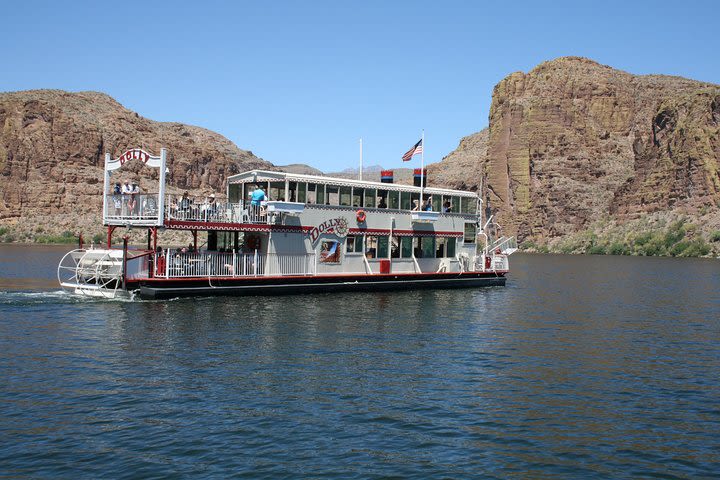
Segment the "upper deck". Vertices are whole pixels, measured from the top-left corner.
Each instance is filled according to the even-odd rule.
[[[161,201],[160,194],[142,194],[133,197],[133,203],[128,195],[108,194],[105,200],[104,223],[110,225],[160,226],[175,229],[256,230],[264,226],[268,229],[283,227],[309,228],[332,216],[343,216],[354,227],[365,230],[382,229],[462,232],[464,222],[476,223],[479,219],[480,199],[474,192],[399,184],[355,180],[337,177],[306,175],[258,170],[253,170],[229,177],[224,200],[217,200],[213,197],[198,198],[167,196]],[[251,205],[249,199],[252,191],[259,187],[265,191],[266,199],[260,207]],[[366,219],[359,222],[361,209]]]

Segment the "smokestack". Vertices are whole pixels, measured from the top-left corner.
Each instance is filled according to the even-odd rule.
[[[393,177],[394,173],[393,170],[382,170],[381,173],[381,182],[384,183],[394,183],[394,179]]]
[[[413,181],[414,186],[419,187],[421,186],[421,182],[424,175],[424,186],[427,187],[427,169],[416,168],[415,170],[414,168],[414,183]]]

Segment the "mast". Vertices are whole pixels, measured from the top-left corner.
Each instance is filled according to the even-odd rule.
[[[424,200],[424,195],[423,194],[425,186],[424,158],[425,143],[424,140],[424,128],[422,131],[421,143],[422,147],[421,152],[421,186],[419,203],[420,209],[422,205]]]

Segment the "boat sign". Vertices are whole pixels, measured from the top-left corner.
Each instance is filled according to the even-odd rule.
[[[341,238],[346,237],[348,232],[348,223],[346,219],[342,217],[331,219],[323,222],[319,225],[311,229],[308,234],[312,243],[314,244],[322,234],[333,234]]]

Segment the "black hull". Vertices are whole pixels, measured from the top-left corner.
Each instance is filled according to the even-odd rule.
[[[493,273],[470,273],[456,274],[430,274],[325,276],[305,277],[265,277],[234,279],[212,279],[202,278],[165,280],[157,279],[141,281],[133,285],[128,285],[128,289],[139,289],[140,297],[144,299],[162,299],[180,297],[226,295],[232,296],[322,293],[355,291],[406,290],[437,288],[468,288],[494,286],[504,286],[506,282],[504,274],[497,275]]]

